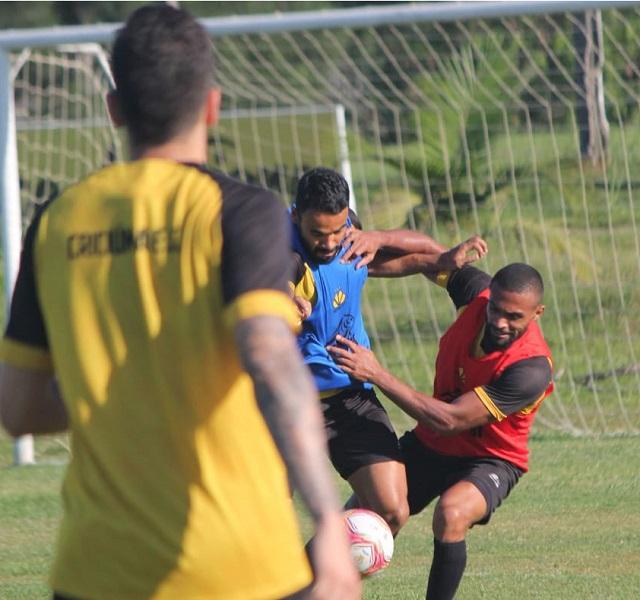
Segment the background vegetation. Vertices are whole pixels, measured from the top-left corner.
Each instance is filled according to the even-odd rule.
[[[129,14],[139,7],[150,2],[133,0],[125,2],[97,1],[35,1],[26,2],[4,1],[0,2],[0,29],[44,27],[55,25],[73,25],[124,22]],[[269,13],[311,10],[319,10],[323,8],[336,8],[372,4],[372,2],[346,2],[325,0],[313,1],[231,1],[227,2],[189,1],[177,2],[197,17],[207,17]]]

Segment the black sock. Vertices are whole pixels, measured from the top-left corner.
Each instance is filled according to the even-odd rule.
[[[441,542],[434,538],[434,553],[429,578],[426,596],[426,600],[451,600],[454,596],[461,580],[466,566],[466,540],[450,543]]]

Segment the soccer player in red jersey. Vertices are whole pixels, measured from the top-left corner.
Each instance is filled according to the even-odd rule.
[[[434,551],[426,595],[427,600],[446,600],[454,597],[466,565],[466,533],[474,525],[487,523],[493,513],[528,469],[528,438],[533,420],[542,400],[553,391],[551,354],[537,323],[544,311],[542,278],[534,268],[522,263],[512,263],[499,270],[493,277],[470,265],[451,272],[424,272],[428,278],[446,288],[458,311],[458,317],[440,340],[433,394],[428,395],[413,389],[382,368],[371,351],[345,339],[329,349],[345,371],[358,379],[372,383],[403,410],[418,421],[416,427],[402,436],[400,442],[407,475],[410,512],[415,515],[438,497],[433,516]]]

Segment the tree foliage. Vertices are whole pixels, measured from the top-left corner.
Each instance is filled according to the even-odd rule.
[[[0,1],[0,29],[19,28],[34,28],[61,25],[71,25],[124,22],[132,11],[150,2],[138,1],[119,2],[105,1],[42,1],[24,2]],[[317,10],[329,7],[336,8],[348,5],[369,4],[361,2],[264,1],[230,2],[186,1],[178,3],[197,17],[207,17],[256,14],[310,10]]]

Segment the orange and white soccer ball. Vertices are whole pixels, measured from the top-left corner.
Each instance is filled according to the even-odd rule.
[[[391,560],[394,550],[394,539],[388,524],[375,512],[365,509],[358,508],[347,510],[342,514],[351,544],[351,552],[356,565],[362,576],[371,575],[387,567]]]

